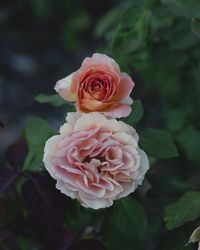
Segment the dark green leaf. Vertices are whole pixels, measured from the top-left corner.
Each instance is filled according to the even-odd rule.
[[[165,208],[164,217],[164,219],[166,223],[167,228],[170,230],[175,228],[181,226],[187,222],[192,221],[200,217],[200,193],[196,192],[187,192],[176,202],[172,204]]]
[[[113,51],[117,52],[122,51],[120,52],[128,53],[136,51],[143,43],[148,35],[149,27],[149,23],[151,12],[148,10],[142,10],[139,8],[135,6],[131,6],[123,13],[119,27],[117,29],[112,43]]]
[[[123,233],[116,227],[114,218],[112,219],[106,219],[103,225],[102,230],[102,239],[105,245],[110,250],[123,250],[121,249],[128,250],[132,250],[134,249],[139,250],[143,250],[144,248],[143,246],[145,241],[136,239],[134,236],[130,238],[125,234]],[[136,248],[134,247],[132,246],[136,246]]]
[[[189,22],[187,21],[189,20],[185,20],[185,22],[181,19],[172,30],[170,33],[169,42],[169,49],[172,50],[185,50],[193,47],[199,43],[199,41],[197,37],[191,32],[191,27]]]
[[[27,157],[23,166],[23,170],[38,170],[42,162],[43,153],[44,149],[45,142],[46,142],[48,138],[54,134],[51,128],[47,122],[41,119],[37,118],[33,118],[28,121],[26,127],[25,131],[26,137],[28,144],[29,149],[29,153]]]
[[[78,201],[67,200],[68,204],[67,206],[68,208],[68,213],[66,213],[66,217],[65,219],[67,228],[68,228],[73,231],[80,234],[80,233],[84,233],[83,232],[87,226],[92,226],[93,223],[95,219],[95,215],[96,215],[93,210],[86,208],[82,207]]]
[[[194,17],[200,17],[200,1],[198,0],[161,0],[161,2],[169,7],[169,8],[175,15],[185,17],[190,19]]]
[[[176,173],[172,173],[170,174],[165,172],[161,174],[156,173],[152,173],[148,176],[148,180],[153,187],[156,193],[160,193],[169,195],[178,194],[182,194],[190,189],[194,188],[193,187],[190,183],[184,181],[178,176],[174,174]]]
[[[152,62],[154,66],[154,67],[164,70],[167,74],[167,70],[172,70],[177,69],[182,67],[186,64],[188,60],[188,56],[185,52],[177,51],[168,51],[168,47],[164,47],[164,46],[156,50],[154,54],[152,56]],[[166,52],[167,50],[167,54]]]
[[[177,109],[165,109],[163,113],[165,121],[167,126],[170,130],[174,131],[178,130],[182,128],[186,120],[186,114],[185,110]]]
[[[189,160],[191,160],[195,162],[200,163],[200,131],[196,130],[192,125],[187,127],[183,130],[178,135],[177,139],[181,146],[185,152]]]
[[[200,18],[196,19],[198,18],[194,18],[193,20],[192,18],[192,30],[195,35],[199,38],[200,38]]]
[[[142,150],[143,148],[145,152],[151,156],[162,159],[165,159],[175,157],[178,155],[176,147],[170,134],[167,132],[163,130],[157,129],[148,128],[143,131],[140,136],[140,143]]]
[[[68,103],[57,94],[51,95],[47,95],[42,94],[38,95],[35,99],[37,101],[41,103],[47,103],[55,107],[59,107],[60,106],[65,105]]]
[[[119,12],[115,9],[114,9],[110,11],[103,16],[103,19],[102,17],[96,27],[95,33],[97,37],[99,37],[105,34],[103,33],[106,32],[115,24],[116,24],[119,18]]]
[[[142,104],[140,100],[134,100],[134,102],[132,106],[132,111],[131,115],[127,118],[126,117],[125,122],[131,125],[138,123],[142,118],[144,113],[143,105]]]
[[[147,219],[144,208],[143,207],[138,201],[131,197],[127,197],[119,201],[115,206],[115,213],[114,215],[116,226],[120,231],[129,237],[134,237],[138,239],[142,239],[144,236],[145,231],[147,226]]]
[[[153,34],[156,33],[156,36],[152,38],[156,40],[156,41],[159,40],[159,36],[165,35],[164,33],[163,35],[162,29],[164,29],[169,28],[172,24],[173,20],[173,16],[171,14],[166,8],[165,6],[161,5],[155,5],[154,8],[150,22],[151,30]],[[159,31],[161,32],[158,32]]]
[[[99,241],[95,239],[83,239],[85,240],[81,240],[77,241],[74,243],[68,248],[63,248],[61,249],[76,250],[107,250],[103,244]]]

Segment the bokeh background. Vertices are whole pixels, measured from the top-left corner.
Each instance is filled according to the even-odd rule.
[[[95,27],[99,19],[110,9],[115,5],[117,1],[103,0],[98,5],[95,1],[89,0],[12,0],[6,1],[0,0],[0,90],[0,119],[5,125],[4,130],[0,132],[1,136],[0,150],[1,154],[1,161],[6,147],[15,141],[24,127],[27,119],[32,116],[38,116],[48,120],[56,127],[62,116],[62,112],[48,106],[38,104],[34,99],[39,93],[54,94],[54,84],[58,80],[77,69],[84,57],[89,56],[95,51],[102,41],[94,36]]]

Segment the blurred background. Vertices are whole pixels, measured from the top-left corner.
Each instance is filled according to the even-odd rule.
[[[58,112],[57,110],[47,105],[38,104],[34,99],[39,93],[54,94],[54,84],[60,79],[78,68],[84,57],[89,56],[96,50],[101,41],[94,36],[94,29],[98,21],[116,2],[111,0],[102,0],[100,5],[91,0],[14,0],[0,0],[0,90],[0,120],[5,124],[5,128],[1,132],[0,152],[4,153],[7,146],[14,142],[21,132],[25,125],[27,118],[31,116],[38,116],[51,121],[51,123],[59,123],[59,119],[63,116],[63,111]]]

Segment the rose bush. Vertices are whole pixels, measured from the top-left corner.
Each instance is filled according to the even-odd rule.
[[[83,206],[97,209],[111,206],[114,200],[124,197],[132,192],[141,184],[145,174],[149,167],[148,159],[145,153],[138,147],[138,135],[135,130],[130,126],[121,121],[106,118],[103,114],[93,112],[88,114],[74,113],[68,113],[65,124],[60,128],[60,134],[52,137],[46,142],[44,158],[44,163],[47,170],[53,178],[57,180],[56,186],[61,192],[74,199],[75,198],[79,200]]]
[[[111,58],[106,55],[102,54],[95,53],[91,58],[85,58],[80,68],[80,69],[63,79],[57,82],[55,89],[59,94],[63,98],[68,101],[72,101],[76,102],[76,106],[77,110],[86,113],[95,111],[104,113],[107,116],[115,118],[126,117],[131,113],[131,108],[132,100],[129,96],[134,86],[132,79],[125,73],[120,72],[120,69],[117,63]]]

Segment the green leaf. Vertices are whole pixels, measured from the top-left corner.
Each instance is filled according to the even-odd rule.
[[[150,174],[149,173],[148,180],[153,187],[154,188],[154,192],[161,194],[172,195],[182,194],[190,189],[194,188],[193,187],[191,184],[183,180],[177,175],[175,173],[171,173],[171,174],[165,172],[161,174],[155,172]]]
[[[152,62],[155,68],[156,67],[157,69],[161,69],[165,71],[165,74],[167,70],[172,70],[176,69],[181,68],[188,62],[188,57],[187,53],[180,51],[169,51],[168,52],[169,48],[165,46],[158,48],[152,56]],[[166,54],[166,50],[168,51]]]
[[[28,140],[28,144],[31,148],[35,149],[35,147],[42,145],[53,133],[51,128],[48,123],[44,120],[39,118],[33,118],[29,120],[28,120],[25,131],[27,142]]]
[[[78,201],[74,200],[67,200],[68,213],[66,213],[65,218],[65,222],[67,227],[71,230],[79,234],[83,233],[86,227],[91,226],[92,226],[96,218],[96,214],[94,211],[94,210],[82,207]]]
[[[200,163],[200,132],[191,125],[187,127],[179,133],[177,139],[179,143],[185,152],[189,160],[199,163]]]
[[[164,220],[166,223],[167,228],[170,230],[183,225],[187,222],[192,221],[199,218],[200,216],[200,193],[196,192],[187,192],[176,202],[166,207],[164,213]]]
[[[41,119],[37,118],[31,118],[27,123],[25,131],[26,138],[28,143],[29,151],[22,169],[24,170],[22,171],[29,170],[34,171],[38,170],[41,165],[42,161],[43,154],[45,142],[46,142],[48,138],[54,134],[51,128],[47,122]]]
[[[184,21],[181,19],[172,30],[169,34],[170,34],[169,39],[169,49],[172,50],[184,50],[189,49],[193,47],[199,43],[199,41],[197,37],[191,32],[191,28],[190,24],[187,19]]]
[[[142,104],[140,100],[134,100],[132,107],[132,112],[130,116],[124,119],[125,122],[131,125],[133,125],[139,122],[142,118],[144,113],[144,109]]]
[[[186,120],[186,117],[187,115],[185,111],[186,110],[178,109],[173,108],[175,109],[170,108],[172,109],[164,109],[164,111],[163,113],[166,124],[169,129],[173,131],[176,131],[182,128]]]
[[[163,130],[158,129],[148,128],[149,129],[145,129],[140,135],[140,139],[139,143],[140,143],[142,149],[148,154],[156,158],[165,159],[175,157],[178,155],[176,147],[170,134],[167,132]]]
[[[162,3],[168,6],[170,10],[175,14],[173,15],[185,17],[190,19],[194,17],[200,17],[200,1],[198,0],[161,0]]]
[[[55,107],[59,107],[60,106],[65,105],[68,103],[57,94],[51,95],[47,95],[41,94],[39,95],[34,99],[40,103],[47,103]]]
[[[194,18],[193,20],[192,18],[192,31],[199,39],[200,37],[200,18],[196,19],[198,18]]]
[[[134,237],[138,239],[142,239],[144,236],[145,231],[147,226],[147,219],[145,211],[143,207],[138,201],[131,197],[126,197],[115,204],[114,216],[115,220],[116,226],[120,231],[126,235],[131,238]]]
[[[148,36],[149,28],[149,22],[151,14],[150,10],[143,10],[135,6],[131,6],[124,12],[121,18],[121,21],[118,27],[114,36],[112,44],[112,48],[114,52],[130,53],[136,51],[143,43],[147,37]]]
[[[103,16],[98,23],[96,27],[95,34],[98,37],[102,36],[106,32],[114,26],[114,24],[116,24],[119,18],[119,11],[115,9],[114,9],[110,11]]]
[[[116,227],[114,218],[110,219],[108,217],[105,221],[104,219],[104,223],[102,227],[102,238],[103,242],[105,245],[109,250],[123,250],[121,249],[128,250],[132,250],[134,249],[139,250],[143,250],[144,248],[144,241],[142,240],[136,239],[134,236],[130,238],[130,237],[123,233]],[[133,248],[133,246],[137,246],[137,248]]]
[[[163,28],[164,29],[171,27],[171,26],[173,22],[173,17],[169,11],[167,10],[165,6],[158,4],[160,5],[155,5],[153,10],[151,19],[150,21],[151,31],[154,35],[156,32],[156,36],[154,37],[155,36],[151,37],[157,41],[158,40],[160,35],[162,36],[163,34],[164,33],[160,32]]]

